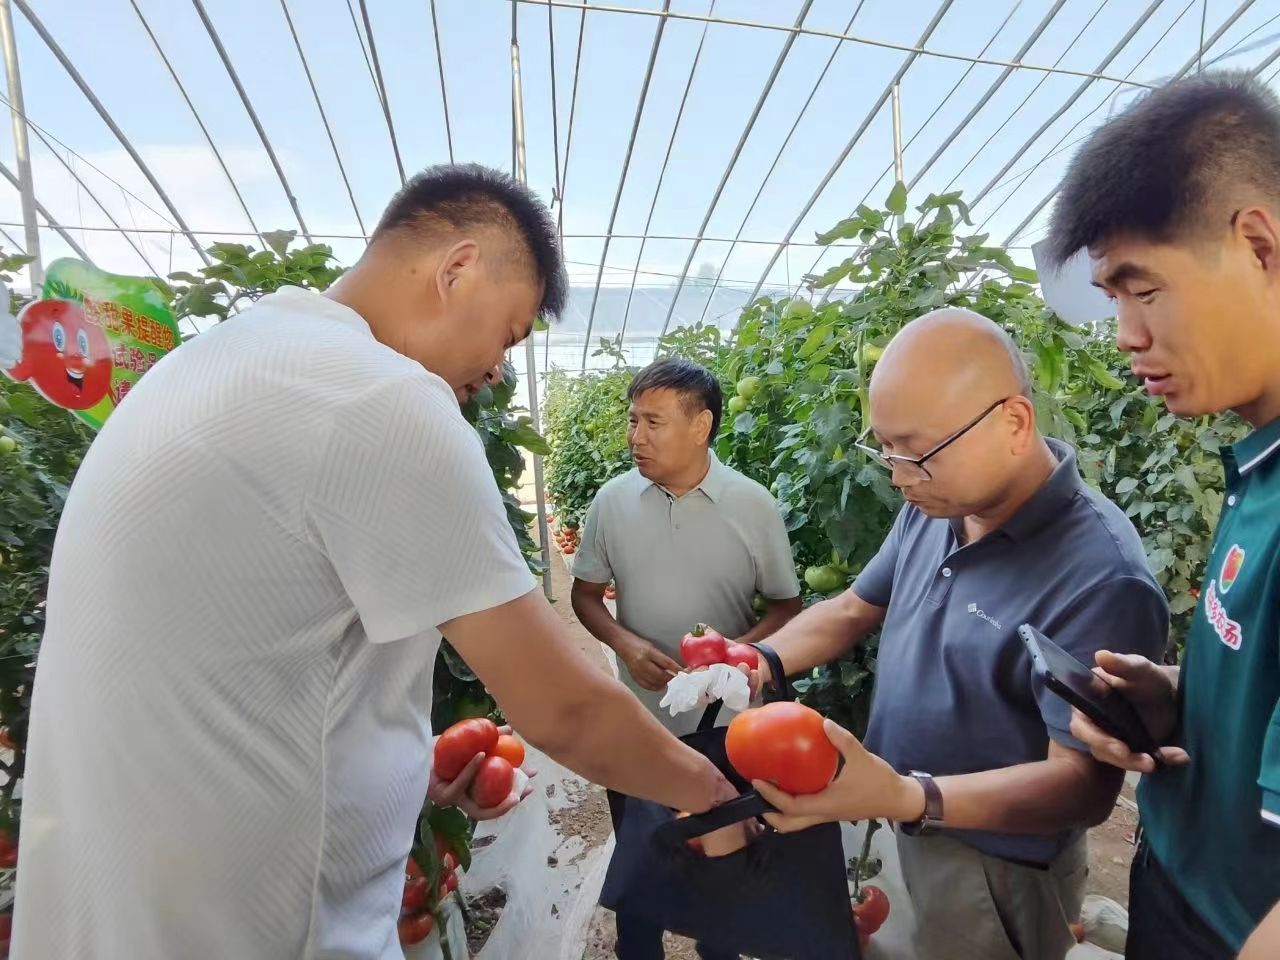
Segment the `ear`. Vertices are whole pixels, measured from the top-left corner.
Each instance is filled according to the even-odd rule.
[[[437,294],[442,302],[447,301],[463,280],[477,265],[480,254],[479,245],[473,240],[461,240],[445,250],[437,266],[435,280]]]
[[[1280,277],[1280,224],[1266,207],[1254,206],[1241,210],[1236,217],[1234,230],[1251,248],[1255,258],[1264,270],[1273,276]]]
[[[1021,454],[1031,445],[1036,436],[1036,416],[1033,402],[1024,396],[1015,396],[1005,403],[1004,410],[1011,426],[1011,438],[1013,452]]]
[[[692,422],[694,425],[695,435],[701,438],[702,442],[709,445],[712,440],[710,433],[713,421],[713,416],[710,410],[703,409],[693,418]]]

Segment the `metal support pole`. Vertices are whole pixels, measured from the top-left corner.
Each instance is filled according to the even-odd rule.
[[[520,61],[517,31],[517,4],[512,0],[511,46],[512,98],[513,174],[521,184],[527,183],[525,134]],[[543,567],[543,590],[548,599],[552,599],[549,535],[544,487],[544,474],[542,457],[535,453],[533,457],[536,494],[537,520]],[[535,341],[531,335],[525,340],[529,410],[533,429],[540,432]]]
[[[33,293],[38,293],[43,284],[43,271],[38,224],[37,220],[23,97],[11,11],[9,0],[0,0],[0,42],[3,48],[17,162],[27,254],[34,258],[28,269]]]

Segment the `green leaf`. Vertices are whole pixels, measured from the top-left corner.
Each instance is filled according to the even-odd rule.
[[[802,359],[807,358],[815,352],[831,334],[834,326],[832,323],[823,323],[812,330],[798,351],[797,356]]]
[[[1012,278],[1019,281],[1030,284],[1038,283],[1038,273],[1033,269],[1021,266],[1016,266],[1008,272]]]
[[[885,203],[886,209],[890,212],[896,215],[901,215],[905,213],[907,205],[907,189],[905,185],[902,181],[898,181],[893,188]]]
[[[1088,356],[1085,360],[1085,364],[1092,378],[1101,386],[1108,390],[1120,390],[1125,387],[1125,383],[1111,373],[1101,361]]]
[[[1116,486],[1116,494],[1121,496],[1131,492],[1138,487],[1139,482],[1136,478],[1130,477],[1125,477],[1118,482]]]
[[[737,415],[734,421],[734,432],[737,434],[750,434],[756,423],[756,419],[755,415],[749,412],[744,412]]]
[[[261,234],[262,240],[281,258],[285,258],[289,246],[297,237],[297,231],[291,230],[279,230],[275,231],[269,231]]]

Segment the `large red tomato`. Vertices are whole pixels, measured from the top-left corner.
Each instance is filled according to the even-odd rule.
[[[515,770],[509,762],[501,757],[490,756],[482,763],[471,784],[470,795],[479,807],[486,809],[498,806],[511,794],[514,784]]]
[[[856,924],[859,930],[871,935],[875,933],[882,927],[890,912],[890,903],[887,896],[881,888],[872,885],[862,887],[860,902],[854,903],[852,908]]]
[[[828,786],[836,771],[840,755],[824,732],[822,716],[810,708],[794,702],[777,702],[743,712],[731,721],[726,734],[726,749],[729,760],[740,775],[749,780],[762,780],[774,784],[787,793],[795,795],[815,793]]]
[[[402,917],[398,923],[398,932],[399,940],[402,946],[409,946],[419,943],[427,938],[433,929],[434,921],[430,913]]]
[[[681,639],[680,648],[681,659],[687,667],[696,668],[708,666],[725,661],[726,649],[726,638],[712,627],[700,623]]]
[[[434,748],[434,767],[437,774],[443,780],[450,781],[456,778],[476,755],[490,753],[496,745],[499,736],[496,724],[482,717],[462,721],[453,725],[437,738]]]
[[[110,386],[112,361],[107,339],[101,328],[87,319],[79,304],[70,301],[53,299],[35,301],[27,305],[18,316],[22,339],[22,359],[6,374],[16,381],[30,380],[39,393],[55,405],[72,410],[86,410],[95,406],[106,397]]]

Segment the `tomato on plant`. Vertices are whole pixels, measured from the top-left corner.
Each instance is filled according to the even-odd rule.
[[[759,391],[761,384],[759,376],[747,376],[739,380],[736,386],[736,394],[741,397],[746,401],[750,401]]]
[[[700,623],[695,626],[693,630],[682,638],[680,645],[681,658],[685,665],[691,668],[702,667],[724,662],[726,653],[726,640],[722,634],[705,624]]]
[[[829,784],[837,769],[839,754],[825,734],[822,715],[812,709],[795,702],[778,702],[745,711],[732,720],[726,733],[726,750],[728,758],[740,775],[747,779],[771,782],[789,794],[800,795],[819,792]]]
[[[505,759],[498,756],[489,756],[481,765],[470,787],[470,796],[479,807],[487,809],[500,805],[511,793],[515,778],[515,768]]]
[[[874,934],[882,927],[890,912],[890,903],[887,896],[881,888],[868,884],[861,889],[861,900],[852,906],[854,916],[860,930],[866,931],[868,935]]]
[[[398,931],[399,941],[402,946],[410,946],[420,943],[430,935],[434,925],[434,919],[430,913],[424,913],[401,918],[398,923]]]
[[[0,729],[0,747],[11,750],[16,749],[16,746],[10,735],[8,727],[4,727]]]
[[[477,754],[488,754],[495,747],[499,735],[496,725],[486,718],[472,718],[455,723],[437,738],[433,752],[435,770],[440,778],[450,781],[456,778]]]
[[[748,405],[748,399],[742,396],[736,395],[729,399],[727,406],[729,413],[735,415],[744,412]]]
[[[491,755],[505,759],[514,767],[519,767],[523,765],[525,758],[525,747],[519,739],[511,735],[501,735]]]
[[[406,914],[415,914],[422,910],[426,907],[429,890],[428,884],[425,877],[419,876],[407,880],[402,895],[402,912]]]
[[[845,578],[839,569],[830,565],[810,566],[805,571],[805,580],[809,587],[817,592],[828,593],[840,588],[844,585]]]
[[[447,893],[453,893],[458,889],[459,883],[456,872],[450,871],[447,875],[445,881],[445,886],[447,890]]]

